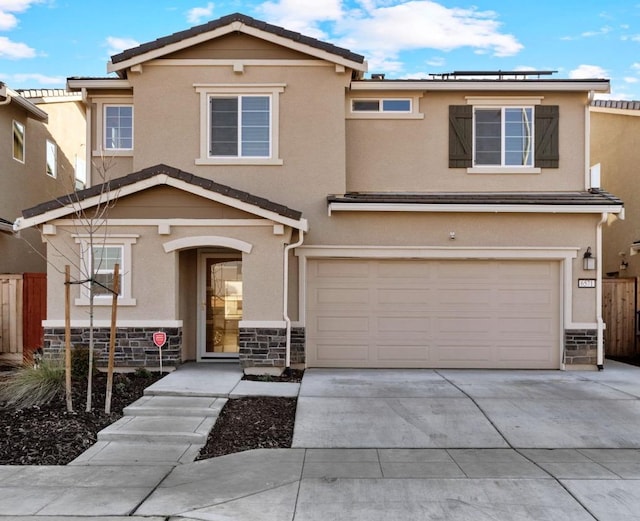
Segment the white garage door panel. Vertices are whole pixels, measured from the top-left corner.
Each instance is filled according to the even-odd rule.
[[[553,261],[393,260],[318,259],[309,261],[307,267],[307,360],[310,367],[416,367],[559,368],[560,359],[560,265]]]

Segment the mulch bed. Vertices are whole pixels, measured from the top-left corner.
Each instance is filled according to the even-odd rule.
[[[21,409],[10,409],[0,402],[0,465],[66,465],[85,451],[96,442],[98,432],[121,417],[123,408],[132,403],[143,395],[144,389],[160,378],[160,373],[150,373],[145,376],[133,373],[115,374],[111,414],[104,414],[106,375],[101,373],[94,376],[92,400],[93,412],[85,413],[86,391],[86,381],[74,382],[73,396],[74,412],[68,413],[63,395],[46,405]],[[228,400],[198,459],[204,459],[256,448],[287,448],[291,446],[296,406],[296,398],[249,397]],[[278,377],[245,376],[245,379],[264,381],[301,381],[303,371],[291,371]]]
[[[110,415],[104,414],[106,386],[106,375],[101,373],[93,376],[92,412],[85,412],[86,402],[86,381],[73,382],[73,402],[74,412],[67,412],[64,395],[59,396],[49,404],[20,409],[7,408],[4,403],[0,403],[0,465],[64,465],[76,458],[96,442],[98,432],[121,417],[123,408],[142,396],[144,389],[160,378],[160,373],[150,373],[146,375],[128,374],[115,374],[112,394],[111,411]]]

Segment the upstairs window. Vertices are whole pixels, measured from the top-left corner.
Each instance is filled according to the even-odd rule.
[[[271,156],[271,96],[247,95],[239,96],[210,97],[210,157],[266,158]]]
[[[194,84],[195,90],[200,96],[200,136],[199,157],[194,161],[198,165],[282,165],[283,161],[279,156],[279,126],[280,98],[287,84],[269,83],[259,84]]]
[[[412,99],[354,99],[352,102],[352,112],[387,113],[412,113]]]
[[[46,174],[53,178],[57,178],[57,145],[53,142],[49,140],[46,140]]]
[[[450,105],[449,110],[449,168],[467,168],[470,173],[538,173],[541,168],[559,168],[559,106],[538,104],[529,106],[505,103],[490,105],[484,100],[483,105]]]
[[[104,105],[104,149],[113,151],[120,150],[133,150],[133,106],[129,105]]]
[[[18,161],[24,163],[25,161],[25,128],[24,124],[14,120],[13,123],[13,158]]]
[[[533,145],[534,133],[533,107],[503,107],[499,108],[476,108],[474,116],[474,166],[515,166],[532,167],[534,163]]]

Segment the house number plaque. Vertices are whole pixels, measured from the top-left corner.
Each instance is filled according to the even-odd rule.
[[[596,286],[596,279],[578,279],[578,288],[595,288]]]

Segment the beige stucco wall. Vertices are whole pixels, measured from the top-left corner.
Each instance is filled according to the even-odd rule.
[[[242,253],[244,290],[243,301],[243,319],[248,320],[282,320],[283,269],[282,252],[289,235],[273,235],[273,226],[217,227],[172,226],[170,235],[158,235],[158,226],[122,226],[110,225],[106,233],[113,238],[123,234],[139,236],[132,248],[132,279],[131,296],[136,299],[136,305],[119,305],[118,319],[122,321],[171,320],[181,320],[197,299],[197,293],[186,293],[180,298],[180,284],[193,289],[193,279],[188,275],[194,268],[194,257],[177,251],[165,252],[163,244],[182,238],[198,236],[221,236],[243,241],[252,245],[251,253]],[[48,298],[49,320],[62,320],[64,316],[64,293],[63,276],[65,263],[72,265],[72,279],[77,280],[83,278],[77,268],[79,260],[79,247],[71,235],[84,232],[83,229],[57,224],[56,235],[47,236],[50,246],[52,264],[48,271]],[[95,319],[104,321],[110,319],[110,299],[104,299],[104,305],[96,306]],[[74,320],[88,320],[88,306],[73,304],[71,313]],[[72,301],[80,295],[80,286],[72,286]],[[95,244],[100,244],[101,232],[97,232]],[[208,251],[205,244],[199,250]],[[182,267],[180,260],[186,262]]]
[[[640,161],[640,111],[631,111],[627,113],[620,111],[601,112],[591,110],[591,154],[592,164],[601,163],[601,187],[621,198],[625,206],[625,220],[613,220],[603,228],[603,248],[604,252],[603,267],[604,274],[618,272],[621,277],[640,277],[640,256],[630,256],[630,246],[635,241],[640,240],[640,178],[638,174],[638,165]],[[625,253],[628,266],[626,270],[620,271],[621,253]]]
[[[67,137],[63,135],[58,143],[58,123],[55,119],[59,114],[52,115],[49,125],[28,117],[26,111],[15,104],[0,106],[0,216],[12,222],[21,215],[21,211],[74,189],[74,167],[65,154]],[[22,231],[19,238],[0,232],[0,273],[46,272],[45,247],[37,230],[31,229]],[[13,133],[12,128],[14,120],[25,124],[25,163],[13,159]],[[55,179],[46,174],[46,139],[54,141],[58,144],[58,175]]]
[[[449,133],[449,105],[466,105],[469,92],[427,92],[420,100],[420,110],[425,119],[348,119],[347,124],[347,187],[348,191],[413,192],[460,191],[540,191],[585,190],[585,176],[584,133],[586,93],[544,93],[542,104],[560,106],[559,132],[560,168],[546,168],[535,174],[470,174],[463,168],[450,169],[448,165]],[[493,96],[498,98],[541,96],[540,92],[473,92],[473,96]],[[397,96],[410,97],[411,92],[388,93],[382,92],[364,94],[359,90],[350,94],[350,98]]]

